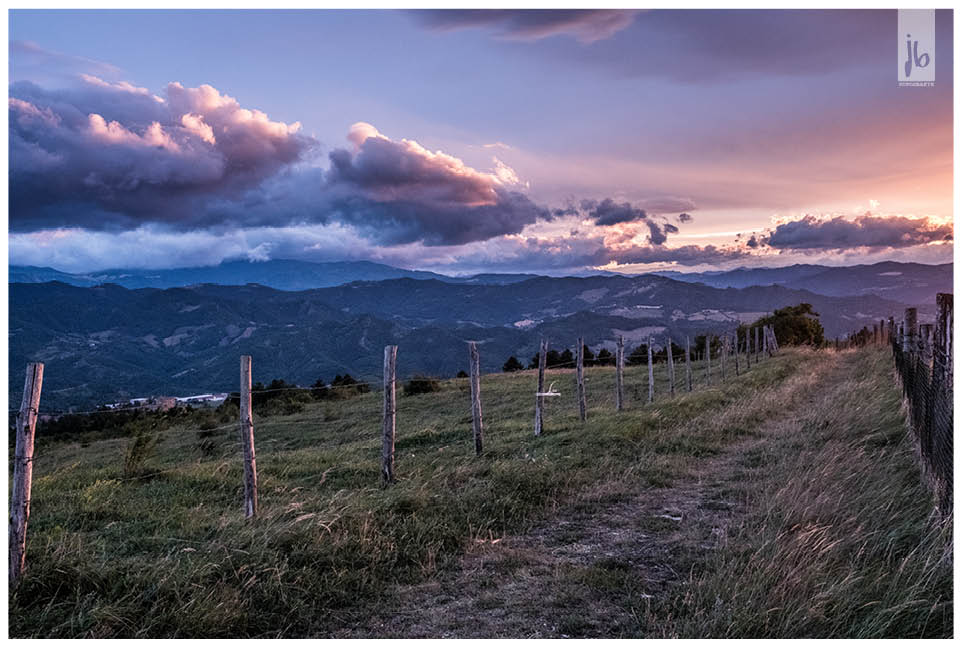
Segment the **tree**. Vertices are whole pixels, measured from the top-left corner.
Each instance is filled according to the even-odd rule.
[[[825,341],[823,327],[818,319],[819,314],[813,311],[812,305],[807,303],[777,309],[770,315],[757,320],[749,326],[743,326],[738,329],[743,339],[746,329],[768,325],[773,327],[776,338],[780,346],[789,345],[803,345],[822,346]]]
[[[510,372],[514,372],[524,370],[524,366],[518,360],[515,356],[511,356],[503,365],[503,371],[507,373]]]
[[[597,355],[596,364],[602,366],[615,365],[616,361],[614,355],[609,351],[606,348],[602,348]]]
[[[463,370],[459,370],[456,376],[458,378],[467,378],[468,374]],[[512,359],[515,357],[511,357]]]
[[[327,385],[322,378],[318,378],[312,386],[311,396],[317,399],[326,399],[329,395],[329,390]]]
[[[567,348],[561,353],[559,363],[565,368],[574,368],[575,366],[574,356],[571,350]]]
[[[584,366],[588,367],[594,365],[595,359],[595,355],[586,344],[583,347],[583,360]]]
[[[562,363],[561,355],[557,351],[552,349],[548,351],[546,358],[546,366],[554,368],[559,367]]]
[[[634,349],[628,356],[625,362],[630,365],[643,365],[647,364],[647,358],[648,350],[646,344],[641,344]]]

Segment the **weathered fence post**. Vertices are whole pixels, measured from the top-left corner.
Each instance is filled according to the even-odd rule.
[[[669,393],[673,398],[675,391],[675,376],[674,369],[673,348],[671,338],[667,337],[667,359],[668,365],[667,369],[669,381]]]
[[[543,430],[543,419],[544,397],[541,393],[544,393],[545,372],[546,366],[547,341],[542,338],[539,351],[538,374],[538,385],[536,397],[535,414],[535,421],[534,436],[540,436]]]
[[[44,364],[37,362],[27,365],[25,382],[21,405],[16,424],[16,437],[13,470],[13,481],[10,505],[9,538],[9,584],[12,589],[19,581],[25,568],[25,554],[26,536],[30,511],[35,434],[42,384]]]
[[[735,371],[736,378],[740,375],[739,360],[739,348],[740,346],[737,334],[737,328],[734,334],[730,338],[731,344],[731,348],[733,352],[732,357],[734,361]]]
[[[926,365],[930,365],[932,358],[932,324],[922,324],[919,326],[920,332],[918,347],[919,354]]]
[[[619,411],[623,410],[624,395],[623,384],[624,356],[624,338],[620,334],[617,341],[616,360],[616,392],[615,396],[616,402],[616,410]]]
[[[579,410],[579,415],[582,422],[586,421],[587,414],[584,375],[584,341],[583,337],[579,337],[578,342],[576,374],[577,382],[577,390]]]
[[[652,345],[653,341],[650,334],[648,338],[647,353],[648,377],[648,404],[652,403],[654,398],[654,383],[653,360],[653,356]]]
[[[387,345],[384,350],[383,383],[382,457],[382,478],[385,483],[392,483],[394,479],[395,444],[396,426],[396,363],[397,345]]]
[[[754,332],[754,346],[755,362],[758,363],[759,361],[759,327],[753,328]]]
[[[906,308],[904,314],[904,328],[902,344],[903,353],[914,354],[916,350],[916,341],[918,329],[917,316],[917,308]]]
[[[712,337],[711,333],[706,334],[705,353],[704,355],[706,360],[707,376],[707,385],[711,386],[711,351]]]
[[[480,389],[480,360],[476,342],[468,342],[470,358],[470,373],[473,429],[474,442],[477,456],[482,453],[483,437],[482,411]]]
[[[751,347],[751,333],[750,328],[746,328],[745,337],[746,364],[746,370],[751,370],[751,356],[752,352]]]
[[[686,336],[685,360],[686,368],[686,380],[688,393],[693,391],[693,381],[691,361],[690,336]]]
[[[256,515],[258,503],[257,490],[257,477],[254,438],[254,428],[252,419],[251,372],[251,356],[244,355],[240,357],[240,420],[241,434],[244,458],[244,497],[245,517],[250,518]]]
[[[720,336],[720,360],[721,376],[722,380],[726,380],[726,361],[729,343],[727,333]]]
[[[953,389],[953,354],[952,345],[953,305],[954,299],[953,294],[940,293],[936,295],[938,309],[935,326],[934,354],[936,363],[943,375],[939,378],[948,391]]]

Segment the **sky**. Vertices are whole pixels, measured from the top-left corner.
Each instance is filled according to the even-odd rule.
[[[936,11],[935,85],[901,88],[896,81],[902,48],[895,11],[755,11],[491,10],[403,11],[52,11],[15,10],[9,13],[9,262],[83,272],[113,268],[164,268],[215,264],[231,259],[367,260],[452,274],[487,272],[583,273],[597,271],[702,270],[801,263],[854,264],[890,260],[941,263],[952,260],[952,13]]]

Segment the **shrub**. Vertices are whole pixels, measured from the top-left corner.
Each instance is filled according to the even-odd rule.
[[[403,391],[405,395],[414,395],[441,391],[440,382],[435,378],[421,375],[417,375],[405,383]]]
[[[124,461],[124,476],[129,478],[141,475],[145,473],[146,465],[156,446],[156,437],[145,432],[139,432],[131,441],[128,446]]]
[[[514,372],[523,370],[524,368],[523,364],[521,364],[515,356],[511,356],[503,365],[503,371],[507,373],[508,372]]]

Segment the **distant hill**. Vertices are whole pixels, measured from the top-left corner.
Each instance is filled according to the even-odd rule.
[[[115,269],[82,274],[71,274],[47,267],[21,266],[9,266],[9,282],[37,283],[57,281],[76,286],[88,287],[106,284],[116,284],[130,289],[183,287],[204,284],[239,286],[253,283],[288,291],[294,291],[335,286],[356,281],[376,281],[401,278],[434,279],[450,283],[487,284],[504,285],[536,277],[529,274],[486,274],[463,277],[452,277],[425,271],[408,270],[367,261],[331,262],[318,263],[293,260],[272,260],[268,261],[229,261],[213,266],[153,270],[135,269]]]
[[[304,384],[349,372],[356,377],[378,380],[384,344],[399,344],[398,365],[401,377],[422,372],[448,377],[467,367],[465,340],[481,342],[483,371],[498,371],[508,355],[530,360],[542,335],[556,348],[573,347],[579,335],[595,348],[612,347],[619,333],[633,347],[653,333],[661,346],[667,333],[675,337],[730,330],[738,321],[750,321],[778,307],[809,301],[816,308],[830,338],[901,311],[905,305],[869,295],[849,298],[829,297],[779,286],[722,289],[650,275],[632,277],[536,278],[501,286],[403,278],[300,291],[282,291],[261,285],[227,286],[208,284],[182,288],[132,290],[113,284],[82,288],[58,282],[10,284],[9,369],[11,403],[18,403],[24,365],[31,359],[46,362],[43,406],[56,409],[151,395],[178,395],[228,391],[237,384],[237,359],[240,354],[253,354],[255,381],[279,378]]]
[[[953,291],[953,264],[931,265],[913,263],[881,262],[876,264],[838,267],[818,265],[795,265],[777,268],[741,268],[723,272],[685,273],[666,271],[658,274],[687,282],[697,282],[720,288],[740,288],[778,284],[789,288],[804,289],[828,296],[844,296],[873,294],[877,296],[910,304],[926,304],[934,302],[936,293]]]
[[[449,276],[426,271],[409,270],[366,261],[313,263],[293,260],[272,260],[263,262],[231,261],[214,266],[158,270],[118,269],[82,274],[73,274],[46,267],[9,266],[10,283],[39,283],[55,281],[82,287],[115,284],[131,289],[185,287],[203,284],[241,286],[252,283],[287,291],[334,287],[354,282],[374,282],[407,278],[421,280],[431,279],[451,284],[505,286],[543,277],[535,274],[505,274],[489,273],[466,276]],[[952,292],[952,264],[930,265],[910,263],[883,262],[878,264],[843,267],[816,265],[795,265],[777,268],[741,268],[729,271],[697,273],[666,271],[656,274],[685,282],[696,282],[717,288],[741,288],[776,285],[836,297],[869,294],[909,304],[929,304],[934,302],[936,292]],[[578,274],[578,276],[613,278],[634,277],[604,272]]]

